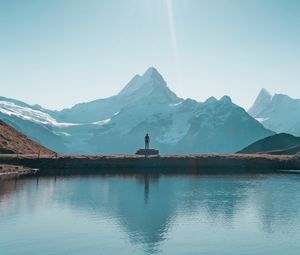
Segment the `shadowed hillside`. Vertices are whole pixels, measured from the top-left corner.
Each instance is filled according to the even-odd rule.
[[[276,155],[296,155],[296,154],[300,155],[300,144],[298,144],[298,145],[287,148],[288,149],[278,150],[268,151],[267,154]]]
[[[237,153],[262,153],[279,154],[277,155],[284,154],[295,154],[299,151],[300,147],[300,137],[297,137],[289,134],[284,133],[278,134],[271,136],[267,137],[256,142],[248,146],[242,150]]]

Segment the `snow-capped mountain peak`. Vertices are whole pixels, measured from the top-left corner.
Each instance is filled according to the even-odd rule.
[[[252,116],[258,120],[267,128],[275,131],[281,133],[283,132],[288,133],[295,135],[300,135],[300,123],[299,119],[300,113],[300,99],[294,99],[286,95],[282,94],[276,94],[273,96],[268,92],[264,89],[262,89],[257,98],[253,106],[249,109],[248,113]]]
[[[163,103],[177,103],[183,101],[175,95],[176,94],[169,89],[166,82],[158,71],[154,67],[150,67],[150,68],[146,70],[142,76],[138,75],[134,76],[134,77],[120,92],[117,96],[124,96],[128,97],[129,96],[136,102],[142,99],[150,102]]]
[[[154,88],[167,88],[166,82],[165,81],[161,75],[154,67],[151,67],[146,70],[142,76],[138,75],[135,75],[133,79],[120,91],[119,95],[127,95],[138,92],[138,91],[143,90],[148,91]]]
[[[142,77],[144,77],[146,79],[152,79],[162,82],[160,81],[164,81],[165,84],[165,82],[162,76],[158,71],[156,68],[152,67],[151,67],[147,69],[144,73]]]
[[[262,88],[257,97],[253,105],[250,107],[248,111],[250,115],[255,116],[259,115],[260,113],[261,112],[266,109],[271,102],[272,100],[272,95],[264,88]]]
[[[227,95],[223,96],[220,100],[220,102],[226,103],[230,103],[231,105],[232,101],[231,98],[228,96]]]
[[[212,96],[208,98],[204,103],[206,104],[213,103],[217,102],[217,99],[214,97]]]

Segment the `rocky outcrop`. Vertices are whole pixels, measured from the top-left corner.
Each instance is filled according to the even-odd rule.
[[[0,165],[0,180],[12,179],[13,178],[19,178],[17,177],[33,174],[37,172],[37,170],[36,169],[32,169],[30,168],[17,165],[7,165],[3,164],[5,165]]]

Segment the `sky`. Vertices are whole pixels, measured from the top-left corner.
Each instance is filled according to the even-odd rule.
[[[247,109],[252,104],[261,88],[265,88],[272,93],[283,93],[300,99],[300,1],[296,0],[160,0],[0,0],[0,95],[21,100],[31,104],[38,104],[50,109],[60,109],[72,106],[77,103],[108,97],[118,93],[135,74],[141,74],[150,66],[155,66],[167,82],[169,87],[180,97],[203,101],[212,96],[218,98],[228,94],[235,103]]]

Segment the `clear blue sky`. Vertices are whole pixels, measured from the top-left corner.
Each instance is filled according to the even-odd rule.
[[[220,97],[226,94],[231,96],[234,102],[247,108],[254,100],[261,87],[267,88],[270,92],[285,93],[300,99],[300,1],[296,0],[235,0],[118,0],[0,0],[0,95],[20,99],[32,104],[38,103],[53,110],[71,106],[76,103],[114,95],[137,73],[142,73],[150,66],[154,66],[162,73],[170,88],[183,98],[189,97],[202,101],[211,96]]]

